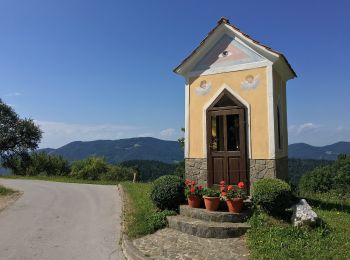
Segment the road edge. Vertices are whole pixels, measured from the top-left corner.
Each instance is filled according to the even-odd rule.
[[[5,195],[2,199],[6,200],[5,201],[4,205],[2,207],[0,204],[0,213],[12,205],[22,196],[23,192],[21,191],[15,191],[13,194],[9,195]]]
[[[117,186],[120,194],[122,204],[121,207],[122,211],[121,218],[121,231],[120,242],[122,251],[124,255],[127,260],[146,260],[150,258],[147,258],[137,249],[129,238],[126,233],[126,229],[125,212],[126,196],[125,192],[121,184],[118,184]]]

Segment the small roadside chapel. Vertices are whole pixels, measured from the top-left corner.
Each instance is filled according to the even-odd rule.
[[[238,29],[225,18],[221,18],[215,27],[200,44],[174,71],[185,78],[185,177],[206,186],[213,186],[223,180],[228,184],[236,184],[241,181],[245,182],[249,186],[259,179],[266,178],[273,178],[288,179],[288,147],[286,85],[287,81],[297,76],[284,55],[260,43]]]

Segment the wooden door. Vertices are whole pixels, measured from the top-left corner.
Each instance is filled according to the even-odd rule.
[[[208,185],[210,186],[219,184],[220,181],[224,180],[226,184],[236,184],[241,181],[247,183],[246,160],[246,145],[245,112],[244,108],[234,107],[225,107],[217,108],[217,107],[207,111],[207,135],[208,169]]]

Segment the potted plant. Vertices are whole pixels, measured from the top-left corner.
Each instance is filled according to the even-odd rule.
[[[210,188],[208,188],[203,191],[203,195],[205,206],[205,208],[209,211],[215,211],[219,208],[220,200],[220,191],[216,189]]]
[[[186,184],[185,191],[185,195],[187,198],[189,207],[194,208],[198,208],[201,206],[202,194],[202,185],[198,185],[198,187],[195,182],[190,180],[185,180],[185,186]]]
[[[238,213],[242,211],[243,206],[243,202],[246,196],[245,190],[245,186],[244,182],[239,182],[237,186],[230,185],[226,186],[221,186],[222,195],[226,201],[228,208],[229,212],[234,213]]]

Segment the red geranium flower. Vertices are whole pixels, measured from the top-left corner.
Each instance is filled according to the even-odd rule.
[[[220,187],[220,191],[222,192],[225,191],[225,187]]]
[[[246,186],[245,185],[244,182],[239,182],[238,185],[239,188],[242,189]]]
[[[222,192],[221,194],[222,196],[226,196],[228,194],[226,192]]]
[[[192,193],[196,191],[196,190],[193,186],[190,190],[191,193],[192,191]]]
[[[225,181],[220,181],[219,185],[220,184],[221,185],[225,185]]]
[[[228,191],[231,191],[233,188],[232,184],[231,186],[230,184],[227,188]]]
[[[194,185],[196,184],[193,180],[191,184]]]
[[[199,185],[198,188],[201,189],[204,187],[201,185]]]

